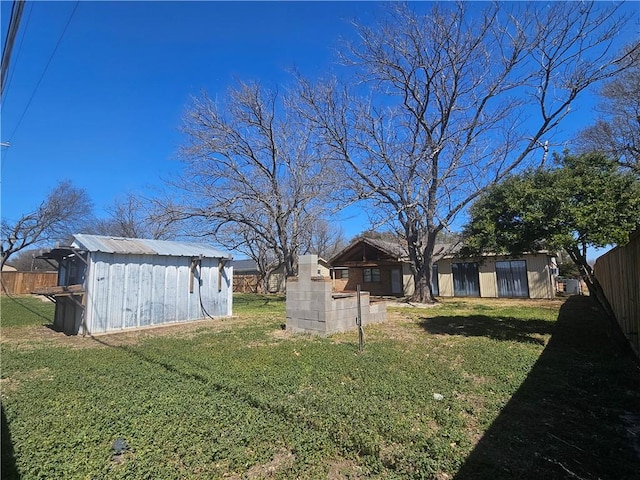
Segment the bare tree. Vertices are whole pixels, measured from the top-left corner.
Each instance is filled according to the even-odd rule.
[[[334,161],[342,165],[345,180],[353,197],[366,200],[371,210],[378,213],[377,224],[392,223],[405,238],[416,284],[414,301],[432,302],[431,277],[434,249],[438,234],[449,227],[477,196],[511,172],[544,161],[556,127],[569,115],[571,105],[590,85],[610,77],[637,61],[638,49],[632,49],[620,57],[610,54],[611,43],[626,19],[616,17],[616,6],[603,8],[587,3],[507,4],[497,3],[486,6],[464,3],[435,4],[428,14],[417,14],[405,4],[391,4],[387,21],[373,27],[357,26],[360,42],[344,50],[344,61],[359,73],[355,86],[332,80],[315,84],[299,79],[308,117],[320,129]]]
[[[4,218],[1,225],[2,249],[1,265],[3,266],[12,255],[24,249],[41,243],[67,239],[79,225],[83,225],[87,218],[91,217],[93,205],[86,191],[73,186],[70,181],[63,181],[57,185],[35,211],[24,215],[14,222]]]
[[[102,235],[109,235],[130,238],[141,238],[165,240],[173,238],[177,235],[177,225],[168,219],[156,200],[149,200],[133,193],[128,193],[127,195],[114,201],[113,205],[107,208],[108,217],[104,219],[98,219],[88,228],[86,232]]]
[[[56,269],[55,263],[53,264],[46,260],[38,257],[48,250],[48,248],[38,248],[34,249],[26,249],[19,252],[12,257],[10,262],[11,266],[15,268],[19,271],[55,271]]]
[[[335,255],[347,245],[341,228],[337,223],[324,219],[319,219],[310,226],[310,230],[306,232],[307,236],[304,249],[301,254],[315,254],[327,260]]]
[[[298,255],[313,224],[324,215],[330,203],[330,185],[332,178],[322,149],[315,140],[308,121],[298,115],[291,103],[297,101],[289,96],[265,89],[256,84],[242,84],[231,90],[224,102],[215,102],[205,94],[195,98],[185,118],[183,128],[187,141],[181,152],[186,168],[180,179],[172,182],[177,196],[165,210],[175,219],[192,222],[191,235],[212,235],[224,247],[245,252],[258,263],[265,277],[272,271],[283,266],[286,275],[294,275]]]
[[[640,176],[640,66],[636,64],[634,68],[628,70],[607,83],[600,91],[601,99],[598,109],[602,116],[595,124],[585,129],[580,133],[576,142],[577,151],[585,153],[596,151],[602,152],[617,160],[622,167],[629,168]]]

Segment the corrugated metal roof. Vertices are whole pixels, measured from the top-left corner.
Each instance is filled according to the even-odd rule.
[[[232,259],[231,255],[208,245],[179,241],[167,241],[161,240],[139,239],[81,234],[75,234],[73,245],[91,252],[98,252],[124,254],[138,254],[174,256],[198,257],[201,255],[208,258],[225,258]]]

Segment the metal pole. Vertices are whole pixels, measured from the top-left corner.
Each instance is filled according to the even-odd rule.
[[[359,283],[357,286],[357,312],[356,323],[358,327],[359,335],[359,353],[362,353],[364,346],[364,334],[362,324],[361,301],[361,294],[360,296],[361,289]]]

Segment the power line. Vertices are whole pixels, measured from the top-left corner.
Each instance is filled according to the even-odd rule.
[[[23,22],[24,26],[22,29],[22,34],[14,58],[14,66],[11,70],[8,80],[6,82],[6,86],[3,85],[4,103],[6,104],[8,94],[9,94],[11,84],[19,61],[22,48],[27,31],[29,27],[31,16],[33,9],[34,3],[33,1],[29,3],[29,9],[27,14],[26,21]]]
[[[0,78],[0,99],[4,91],[5,79],[9,65],[12,51],[20,21],[25,2],[24,0],[14,0],[11,11],[11,15],[5,42],[5,48],[3,52],[0,67],[1,71]]]
[[[28,101],[14,129],[9,138],[9,142],[13,138],[27,112],[30,105],[37,91],[58,48],[77,9],[80,2],[77,0],[73,9],[48,60],[44,69]]]

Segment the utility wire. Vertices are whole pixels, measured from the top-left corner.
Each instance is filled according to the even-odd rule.
[[[14,0],[11,11],[10,23],[9,24],[5,41],[5,48],[3,52],[0,67],[1,71],[0,80],[0,99],[4,91],[5,80],[9,65],[12,51],[25,2],[24,0]]]
[[[27,112],[30,105],[37,91],[56,52],[77,9],[80,2],[77,0],[74,7],[54,48],[39,79],[23,111],[14,129],[9,138],[9,142],[10,142],[18,129]]]
[[[4,98],[3,103],[6,104],[7,98],[8,93],[10,90],[11,83],[20,58],[20,55],[26,34],[29,27],[31,15],[33,10],[34,3],[32,0],[29,4],[29,8],[24,26],[22,29],[22,33],[19,44],[18,44],[16,53],[14,57],[14,67],[11,71],[8,79],[6,82],[6,87],[3,81],[3,90]]]

